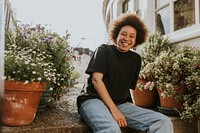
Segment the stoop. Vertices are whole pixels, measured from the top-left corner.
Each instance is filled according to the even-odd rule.
[[[45,111],[39,112],[38,111],[34,120],[31,124],[26,126],[16,127],[2,126],[2,128],[1,132],[4,133],[92,133],[91,129],[84,123],[77,112],[76,104],[76,100],[77,94],[75,93],[71,93],[70,95],[66,95],[60,102],[56,103],[54,107],[50,109],[51,108],[46,108]],[[182,120],[178,117],[169,116],[172,120],[174,128],[174,133],[198,133],[197,122],[198,121],[193,121],[190,123],[188,123]],[[122,132],[123,133],[143,133],[145,132],[138,131],[128,128],[121,128]]]
[[[46,110],[42,112],[38,112],[34,121],[32,124],[25,126],[18,127],[14,127],[2,126],[2,133],[92,133],[91,129],[85,124],[79,116],[77,112],[74,112],[68,111],[63,108],[56,108],[52,109],[46,109]],[[196,120],[191,123],[189,123],[185,122],[178,117],[170,117],[172,120],[174,127],[174,133],[198,133],[197,124]],[[122,133],[145,133],[138,131],[127,128],[122,128]]]

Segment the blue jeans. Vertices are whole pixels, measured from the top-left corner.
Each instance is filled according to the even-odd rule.
[[[173,133],[173,126],[171,120],[166,116],[158,112],[157,112],[139,107],[127,102],[128,103],[121,104],[117,106],[119,110],[123,113],[126,119],[128,127],[138,130],[142,131],[146,131],[148,133]],[[91,99],[82,103],[79,109],[79,112],[82,117],[85,121],[92,129],[94,133],[121,133],[120,127],[119,126],[117,122],[113,119],[112,115],[107,107],[101,100],[97,99]]]

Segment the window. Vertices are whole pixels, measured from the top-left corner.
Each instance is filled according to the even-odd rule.
[[[169,3],[168,1],[170,0],[157,0],[156,3],[156,10],[155,14],[156,22],[156,31],[158,31],[163,35],[168,34],[170,31],[170,17],[169,10],[170,12]]]
[[[139,11],[141,12],[139,12],[139,16],[146,22],[149,20],[146,19],[147,15],[147,1],[149,0],[143,0],[139,2],[139,9],[138,7]],[[137,7],[135,7],[136,8],[137,10]],[[136,5],[137,5],[137,4],[136,3]]]
[[[130,0],[125,0],[122,5],[122,13],[125,13],[130,10],[129,9]]]
[[[157,11],[156,14],[156,30],[160,32],[162,36],[163,35],[168,34],[170,31],[170,19],[169,10],[169,6],[167,6],[161,10]]]
[[[195,24],[195,7],[194,0],[179,0],[175,2],[174,3],[174,29],[175,31],[181,29],[186,28],[184,27],[188,27]]]
[[[128,11],[128,4],[125,0],[123,4],[122,3],[123,8],[122,6],[122,12],[124,13]]]
[[[198,13],[200,9],[200,5],[199,6],[195,6],[195,3],[198,4],[196,3],[200,4],[200,3],[199,0],[155,0],[155,30],[161,32],[162,35],[169,34],[173,32],[193,26],[198,22],[198,24],[200,20],[197,21],[196,19],[199,19]],[[198,8],[198,10],[196,9],[194,8]]]
[[[169,0],[157,0],[156,3],[156,8],[158,8],[165,4],[169,2]]]

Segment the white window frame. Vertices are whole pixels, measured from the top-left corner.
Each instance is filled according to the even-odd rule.
[[[165,35],[169,37],[172,43],[175,43],[188,40],[193,38],[200,37],[200,17],[199,0],[195,0],[195,24],[189,27],[184,28],[176,31],[174,31],[174,24],[173,3],[176,1],[174,0],[169,0],[170,16],[170,33]],[[152,1],[148,1],[149,8],[148,6],[149,13],[146,15],[150,17],[146,19],[151,21],[148,22],[148,27],[149,27],[151,32],[156,32],[155,13],[156,13],[155,6],[156,0],[153,0],[153,3]]]
[[[124,2],[128,2],[127,5],[128,3],[127,7],[128,5],[128,10],[125,12],[134,12],[134,0],[118,0],[116,1],[115,2],[116,6],[117,4],[117,18],[122,12],[123,14],[123,4]]]
[[[175,31],[174,30],[174,18],[171,19],[171,24],[170,28],[171,26],[170,33],[166,35],[169,36],[171,40],[171,42],[175,43],[187,40],[198,37],[200,36],[200,25],[199,14],[200,16],[199,12],[200,8],[199,10],[199,0],[195,0],[195,24],[191,26]],[[174,16],[173,11],[174,10],[173,7],[174,7],[173,4],[174,0],[170,1],[170,7],[172,7],[170,12],[171,12],[171,16]]]

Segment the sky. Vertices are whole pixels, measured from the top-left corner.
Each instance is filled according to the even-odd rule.
[[[95,48],[103,43],[106,43],[105,35],[106,31],[105,25],[103,20],[102,9],[103,0],[10,0],[11,5],[16,15],[17,20],[21,21],[21,23],[26,24],[33,24],[33,25],[37,24],[48,25],[48,28],[62,36],[65,35],[66,29],[70,35],[71,34],[69,41],[69,45],[73,47],[79,47],[88,48],[92,50],[97,49]]]

